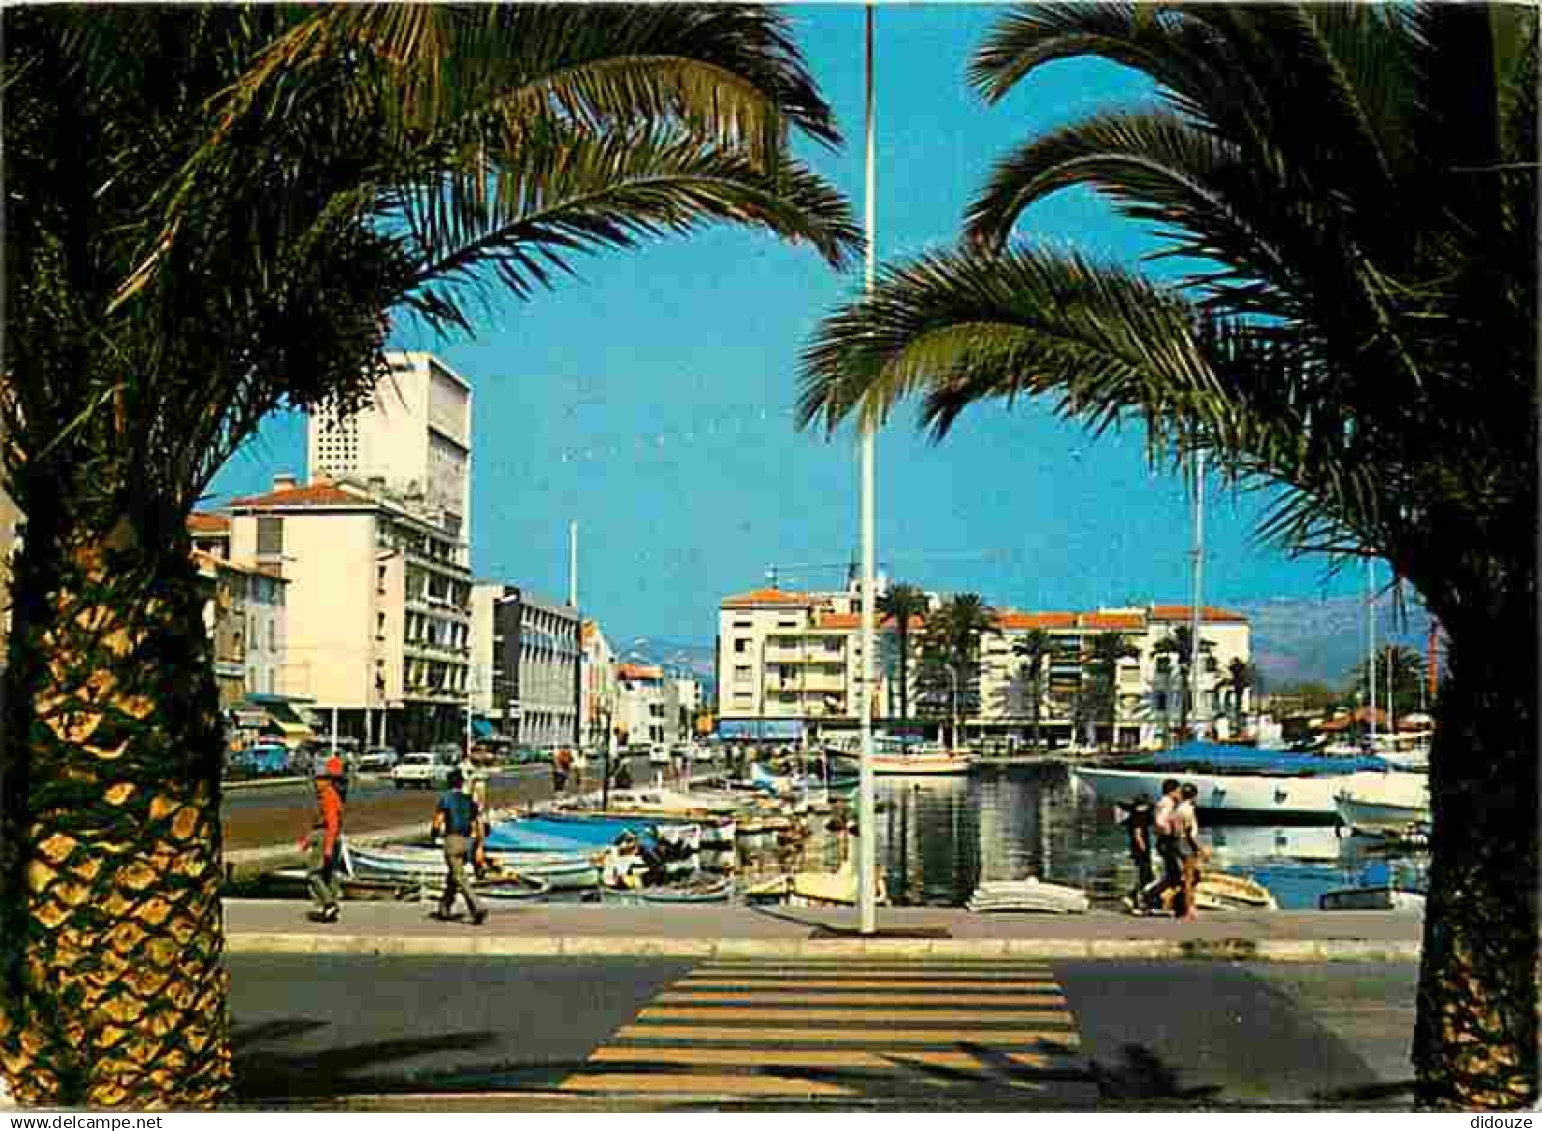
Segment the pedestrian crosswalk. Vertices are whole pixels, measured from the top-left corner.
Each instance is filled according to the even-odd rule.
[[[714,1099],[799,1098],[837,1101],[931,1099],[971,1089],[1021,1103],[1090,1104],[1097,1094],[1086,1072],[1074,1017],[1050,968],[1045,963],[801,961],[743,959],[709,961],[663,989],[558,1086],[571,1093]]]

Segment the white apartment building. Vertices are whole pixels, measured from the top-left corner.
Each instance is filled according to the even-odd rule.
[[[1039,734],[1056,746],[1087,739],[1123,747],[1159,746],[1176,724],[1181,677],[1173,657],[1156,648],[1173,630],[1192,621],[1189,606],[1153,605],[1082,612],[1037,613],[997,609],[998,633],[982,639],[978,710],[963,717],[965,732],[972,738],[1027,739],[1032,722],[1032,688],[1015,648],[1033,629],[1048,633],[1052,649],[1040,681]],[[729,597],[720,603],[718,648],[719,734],[724,737],[804,742],[857,727],[861,670],[859,597],[854,593],[794,593],[771,588]],[[1188,709],[1189,721],[1212,733],[1225,734],[1227,698],[1220,686],[1232,659],[1250,660],[1250,629],[1243,615],[1207,606],[1201,611],[1200,636],[1203,643],[1198,702]],[[1090,686],[1082,657],[1096,636],[1117,633],[1140,653],[1117,665],[1114,717],[1083,722],[1086,734],[1074,734],[1077,698]],[[880,621],[879,660],[873,710],[880,723],[892,721],[897,695],[896,639],[892,622]],[[909,628],[911,717],[918,717],[919,645],[925,622],[917,617]]]
[[[623,662],[617,669],[618,693],[615,725],[621,731],[620,740],[628,744],[673,742],[677,737],[675,720],[672,716],[663,668],[656,665]]]
[[[275,477],[273,491],[231,503],[231,557],[280,568],[290,580],[287,596],[288,645],[278,684],[285,695],[310,698],[329,730],[335,710],[339,733],[370,743],[384,741],[405,751],[459,738],[464,732],[470,665],[471,582],[466,544],[451,531],[459,526],[446,512],[394,495],[382,487],[345,480],[300,486],[288,475]]]
[[[386,357],[389,372],[378,382],[371,404],[362,410],[345,417],[332,408],[311,414],[307,429],[307,456],[310,479],[349,478],[365,482],[380,480],[381,486],[404,498],[418,500],[443,514],[444,529],[456,540],[470,543],[472,435],[472,394],[470,384],[434,355],[424,352],[388,351]]]

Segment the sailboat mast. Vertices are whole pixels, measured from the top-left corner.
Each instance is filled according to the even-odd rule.
[[[1371,751],[1374,751],[1376,740],[1376,676],[1377,672],[1375,622],[1375,565],[1373,560],[1367,560],[1368,644],[1369,730]]]
[[[1191,612],[1191,627],[1190,688],[1184,689],[1190,698],[1193,733],[1197,737],[1199,732],[1201,631],[1204,500],[1204,478],[1205,452],[1197,452],[1195,466],[1195,497],[1193,571],[1193,602]]]

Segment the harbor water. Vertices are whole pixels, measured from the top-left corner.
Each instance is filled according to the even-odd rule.
[[[1094,901],[1113,905],[1134,886],[1135,868],[1128,855],[1126,830],[1089,790],[1079,788],[1065,764],[979,768],[965,777],[878,777],[878,851],[890,901],[897,905],[962,905],[980,881],[1036,878],[1084,889]],[[1331,825],[1309,826],[1220,825],[1201,817],[1202,840],[1213,852],[1207,866],[1254,878],[1271,890],[1282,909],[1316,909],[1319,894],[1337,888],[1396,883],[1422,889],[1427,853],[1390,849],[1379,839],[1352,835]]]

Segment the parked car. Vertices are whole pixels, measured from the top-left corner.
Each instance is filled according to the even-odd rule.
[[[388,772],[395,767],[400,758],[399,754],[394,748],[385,746],[367,748],[358,758],[356,764],[357,769],[362,772]]]
[[[275,743],[257,743],[229,754],[227,758],[228,777],[241,778],[280,776],[290,771],[290,752],[284,745]]]
[[[447,787],[449,772],[457,767],[458,759],[454,754],[447,751],[418,751],[405,754],[392,769],[391,778],[396,788],[401,789],[409,787],[427,789]]]
[[[525,746],[515,748],[513,759],[514,763],[518,765],[534,764],[551,761],[551,751],[547,749]]]

